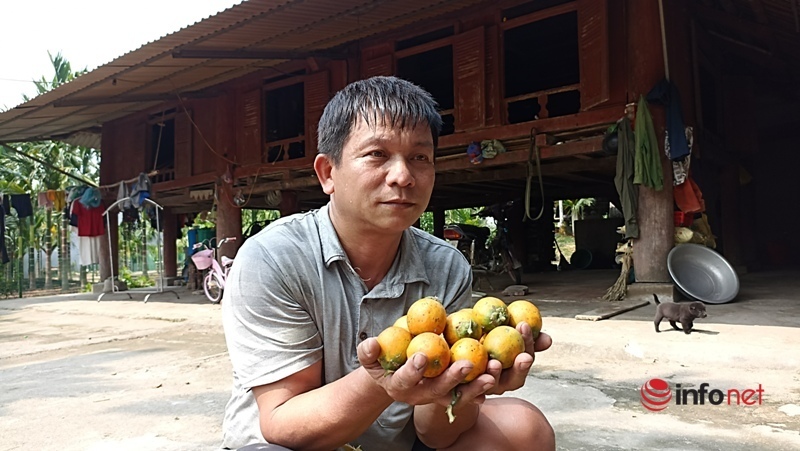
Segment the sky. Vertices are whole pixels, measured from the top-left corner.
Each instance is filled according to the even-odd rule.
[[[23,102],[23,94],[33,97],[37,92],[32,80],[39,80],[43,75],[52,80],[54,73],[47,51],[54,55],[60,51],[75,71],[85,68],[91,70],[142,46],[241,2],[241,0],[145,0],[127,1],[105,0],[0,0],[0,112]]]

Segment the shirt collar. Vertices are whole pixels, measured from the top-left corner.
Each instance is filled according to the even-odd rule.
[[[402,286],[407,283],[419,282],[430,283],[423,261],[422,255],[415,238],[415,233],[423,233],[410,228],[403,231],[398,258],[396,258],[384,279],[373,291],[379,291],[381,295],[388,294],[394,294],[394,298],[403,293],[392,293],[398,289],[402,290]],[[319,227],[319,231],[322,248],[322,255],[327,268],[335,261],[348,261],[347,257],[331,220],[329,210],[330,202],[319,209],[317,214]]]

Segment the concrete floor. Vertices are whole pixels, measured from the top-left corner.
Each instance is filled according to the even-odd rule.
[[[743,275],[741,295],[732,303],[708,306],[708,318],[695,323],[699,331],[690,335],[668,330],[656,335],[652,322],[654,308],[651,304],[602,321],[578,321],[574,316],[606,304],[598,299],[617,277],[617,272],[596,270],[526,275],[524,282],[532,289],[528,297],[540,307],[544,317],[544,330],[554,337],[554,346],[538,356],[526,386],[515,394],[538,404],[554,426],[560,450],[789,450],[800,449],[800,314],[800,270]],[[218,448],[222,413],[230,389],[230,367],[219,319],[219,306],[209,304],[202,296],[182,292],[179,301],[169,294],[153,296],[147,304],[141,302],[145,295],[106,297],[99,304],[93,295],[73,295],[0,301],[0,450],[23,449],[96,450],[210,450]],[[640,404],[640,387],[653,377],[667,380],[673,387],[696,388],[705,381],[713,389],[763,389],[763,404],[754,406],[674,405],[654,414]],[[499,290],[512,281],[499,277],[491,282]]]

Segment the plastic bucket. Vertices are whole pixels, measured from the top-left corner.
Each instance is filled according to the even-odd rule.
[[[583,249],[577,249],[572,255],[570,261],[570,266],[576,269],[585,269],[589,268],[592,262],[593,256],[591,252],[587,250]]]

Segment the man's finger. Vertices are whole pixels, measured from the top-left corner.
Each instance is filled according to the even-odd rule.
[[[391,389],[394,391],[402,391],[407,390],[415,386],[422,380],[425,367],[427,363],[427,359],[425,355],[421,353],[415,353],[410,359],[395,372],[391,375]]]
[[[540,333],[536,339],[534,345],[534,351],[539,352],[547,350],[552,344],[552,338],[548,334],[544,333]]]
[[[361,342],[357,347],[357,355],[360,363],[365,367],[372,366],[376,363],[381,351],[380,345],[376,338],[372,337]]]

